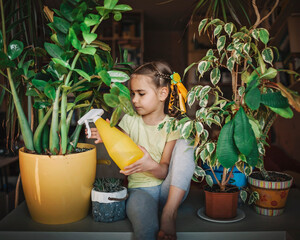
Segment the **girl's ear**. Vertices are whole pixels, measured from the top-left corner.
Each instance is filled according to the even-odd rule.
[[[169,93],[169,89],[166,87],[162,87],[160,90],[159,97],[160,101],[165,101],[167,98]]]

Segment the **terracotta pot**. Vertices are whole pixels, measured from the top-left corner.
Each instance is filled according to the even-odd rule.
[[[283,213],[288,194],[290,188],[292,184],[293,178],[289,175],[284,173],[274,172],[273,173],[279,174],[287,177],[288,181],[276,182],[272,181],[260,180],[256,179],[255,176],[258,172],[253,172],[253,174],[248,177],[248,182],[252,191],[258,191],[260,199],[255,202],[254,208],[257,213],[262,215],[271,216],[277,216]],[[268,172],[271,173],[273,172]]]
[[[78,144],[78,147],[85,148],[94,148],[86,152],[55,156],[41,155],[26,153],[22,147],[19,152],[20,169],[23,189],[28,209],[32,218],[39,223],[50,224],[61,224],[75,222],[85,217],[88,213],[90,205],[90,196],[96,172],[96,149],[94,145],[86,144]]]
[[[205,214],[209,217],[215,219],[231,219],[235,217],[236,217],[237,213],[238,199],[239,195],[239,191],[233,192],[211,192],[204,190],[205,194]]]

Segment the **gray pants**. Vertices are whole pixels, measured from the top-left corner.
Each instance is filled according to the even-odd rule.
[[[185,195],[181,202],[183,202],[187,195],[189,190],[191,180],[195,167],[193,149],[184,139],[178,139],[172,153],[168,174],[166,178],[161,185],[152,187],[132,188],[129,189],[129,197],[127,201],[126,208],[127,215],[131,222],[134,230],[135,239],[140,240],[156,240],[159,228],[159,210],[161,210],[165,204],[168,197],[170,186],[175,186],[186,191]]]

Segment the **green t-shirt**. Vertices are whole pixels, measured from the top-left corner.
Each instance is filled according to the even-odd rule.
[[[153,160],[159,163],[161,159],[164,148],[166,143],[170,141],[178,139],[180,136],[179,131],[174,131],[168,134],[164,128],[158,131],[158,125],[149,125],[145,124],[141,116],[136,114],[133,116],[125,115],[119,124],[119,127],[123,129],[130,137],[136,144],[140,145],[146,149],[149,153]],[[152,174],[145,172],[143,173],[138,173],[132,174],[128,176],[129,185],[128,186],[129,188],[146,187],[156,186],[160,184],[163,180],[155,178]],[[167,116],[161,121],[163,122],[167,120],[171,117]]]

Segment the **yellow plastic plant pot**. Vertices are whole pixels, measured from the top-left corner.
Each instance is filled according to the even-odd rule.
[[[22,147],[19,152],[20,169],[23,188],[26,201],[31,217],[37,222],[45,224],[63,224],[77,221],[87,216],[90,205],[90,196],[96,172],[96,149],[94,145],[86,144],[78,144],[78,148],[93,148],[85,152],[65,155],[50,156],[25,153]]]

